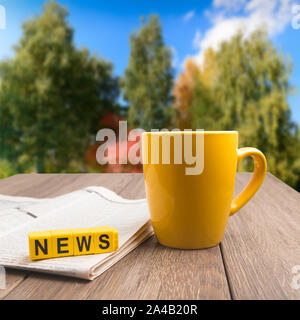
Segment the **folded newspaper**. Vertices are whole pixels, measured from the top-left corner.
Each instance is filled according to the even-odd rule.
[[[103,187],[89,187],[54,198],[48,199],[40,199],[0,195],[0,265],[15,268],[63,275],[92,280],[101,274],[153,234],[146,199],[136,200],[128,200]],[[111,253],[57,258],[35,261],[31,261],[29,257],[28,240],[28,231],[43,231],[57,229],[88,228],[97,226],[109,226],[117,229],[119,234],[119,249]]]

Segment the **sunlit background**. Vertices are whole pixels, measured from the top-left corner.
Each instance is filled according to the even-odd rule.
[[[6,27],[0,30],[0,177],[26,172],[141,172],[141,165],[99,165],[96,160],[96,151],[99,145],[94,137],[100,128],[111,128],[118,132],[118,120],[128,120],[129,129],[140,127],[146,130],[168,128],[201,128],[207,130],[240,130],[239,145],[257,147],[266,154],[270,172],[296,189],[300,191],[300,111],[297,90],[300,86],[300,1],[278,0],[239,0],[189,1],[163,0],[141,1],[63,0],[55,1],[29,0],[25,1],[9,0],[0,0],[6,14]],[[239,170],[251,170],[251,161],[244,163]]]

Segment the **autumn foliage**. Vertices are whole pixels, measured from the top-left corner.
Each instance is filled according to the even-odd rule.
[[[216,78],[216,74],[217,70],[216,67],[215,54],[212,49],[208,49],[205,53],[204,58],[203,65],[200,67],[193,58],[187,58],[185,65],[185,70],[180,73],[178,80],[174,87],[173,91],[174,97],[174,106],[177,110],[179,115],[177,119],[177,125],[181,130],[191,128],[193,128],[193,117],[191,109],[195,94],[195,90],[199,89],[199,85],[203,87],[203,90],[207,90],[207,91],[211,89]]]
[[[173,91],[175,98],[175,107],[179,113],[178,123],[181,129],[186,128],[212,130],[239,130],[239,145],[257,147],[266,155],[268,162],[268,169],[275,175],[297,189],[300,188],[300,136],[298,126],[292,122],[288,100],[288,96],[292,90],[289,80],[291,65],[287,58],[278,52],[266,34],[262,30],[258,30],[246,39],[243,34],[239,33],[230,40],[221,44],[218,50],[209,49],[205,52],[203,60],[200,64],[190,59],[186,61],[185,70],[180,75]],[[252,169],[253,163],[246,160],[241,163],[240,168],[248,171]]]
[[[193,98],[193,91],[195,84],[200,77],[200,68],[191,58],[186,61],[185,66],[185,71],[180,74],[177,83],[175,84],[173,92],[175,100],[174,101],[174,106],[177,110],[179,114],[177,121],[177,126],[182,130],[185,128],[191,128],[192,124],[192,120],[191,115],[190,108]]]

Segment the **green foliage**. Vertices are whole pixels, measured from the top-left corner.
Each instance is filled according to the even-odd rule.
[[[192,111],[193,124],[192,122],[193,129],[217,130],[221,130],[221,126],[218,120],[220,119],[222,115],[220,109],[217,104],[215,97],[212,92],[200,79],[195,80],[195,85],[193,89],[193,98],[190,107]]]
[[[195,119],[195,124],[206,130],[239,130],[239,145],[256,147],[263,151],[267,158],[269,171],[292,186],[299,188],[300,178],[300,146],[299,131],[291,120],[289,106],[287,102],[287,96],[292,89],[289,83],[289,77],[291,69],[291,64],[282,54],[278,53],[264,32],[258,30],[248,39],[244,39],[241,33],[234,37],[228,42],[224,42],[216,53],[216,72],[211,88],[205,87],[201,83],[195,87],[192,108]],[[243,161],[242,168],[248,170],[251,165],[251,161]]]
[[[88,50],[76,48],[73,42],[73,30],[67,22],[67,10],[55,2],[51,1],[44,5],[44,11],[41,15],[27,21],[23,25],[23,33],[19,43],[15,48],[15,58],[1,63],[0,68],[1,83],[0,92],[0,111],[1,143],[4,144],[0,154],[20,166],[28,161],[22,162],[20,158],[25,153],[38,172],[52,171],[50,172],[74,171],[72,163],[76,163],[77,171],[84,170],[85,153],[98,128],[99,122],[104,113],[115,109],[118,95],[118,80],[113,77],[112,73],[113,65],[95,56],[91,56]]]
[[[53,1],[45,3],[43,13],[24,23],[22,36],[15,50],[15,57],[0,63],[0,178],[19,172],[74,172],[87,171],[85,163],[86,153],[104,115],[117,113],[128,119],[131,126],[147,129],[170,127],[176,114],[172,104],[173,73],[170,49],[164,44],[159,16],[153,15],[147,20],[142,20],[142,27],[130,36],[131,49],[129,63],[121,82],[125,101],[129,102],[129,109],[120,107],[117,102],[119,94],[119,80],[114,77],[112,64],[90,53],[87,49],[76,49],[73,40],[73,30],[67,21],[67,10]],[[300,191],[300,130],[291,120],[287,96],[293,91],[288,81],[292,65],[282,54],[278,53],[264,32],[258,30],[247,40],[239,33],[228,42],[222,43],[218,51],[208,49],[201,70],[191,62],[186,73],[180,77],[175,91],[177,116],[187,115],[189,122],[193,121],[193,128],[203,128],[207,130],[239,130],[239,145],[257,147],[266,154],[269,171]],[[242,169],[250,169],[252,161],[243,161]]]
[[[148,21],[142,20],[142,26],[140,30],[133,33],[130,38],[131,49],[129,63],[128,67],[122,80],[122,84],[124,91],[124,99],[129,102],[128,120],[130,125],[143,128],[147,130],[154,128],[159,129],[169,125],[173,114],[171,106],[172,100],[171,92],[173,84],[173,74],[171,54],[171,50],[163,42],[161,26],[157,15],[151,15]]]
[[[13,175],[17,173],[8,161],[4,159],[0,159],[0,179],[2,179]]]

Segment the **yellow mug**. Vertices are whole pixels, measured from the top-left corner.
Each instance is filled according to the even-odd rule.
[[[262,152],[254,148],[244,148],[238,149],[238,131],[195,131],[191,132],[181,131],[175,132],[144,132],[142,138],[143,169],[147,196],[153,228],[159,242],[163,245],[170,247],[184,249],[199,249],[212,247],[218,245],[223,237],[228,218],[244,206],[259,188],[265,178],[267,166],[265,157]],[[250,155],[254,160],[254,172],[249,183],[237,197],[233,199],[234,186],[237,166],[241,160]],[[188,146],[192,148],[193,155],[197,147],[202,147],[202,162],[199,167],[202,171],[197,174],[187,174],[187,168],[192,166],[185,159],[185,150]],[[170,154],[169,163],[163,162],[164,150],[168,145]],[[181,148],[175,148],[181,139],[182,143]],[[183,162],[178,161],[180,155]]]

